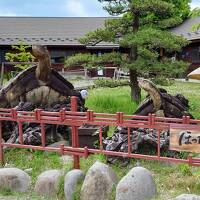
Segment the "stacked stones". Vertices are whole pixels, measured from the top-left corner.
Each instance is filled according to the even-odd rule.
[[[45,105],[42,105],[34,104],[30,102],[20,102],[16,109],[19,111],[32,111],[36,108],[46,110],[44,111],[57,112],[61,110],[61,109],[65,109],[66,111],[70,111],[71,107],[70,102],[70,98],[67,98],[63,101],[56,102],[49,106]],[[46,135],[46,145],[48,145],[59,141],[68,140],[68,135],[69,137],[70,130],[68,126],[60,125],[45,125]],[[39,124],[31,123],[23,123],[23,138],[24,144],[29,145],[41,145],[41,128]],[[18,128],[16,123],[14,122],[5,122],[3,126],[3,133],[4,133],[3,137],[6,142],[14,143],[18,143]],[[80,100],[78,100],[78,111],[83,112],[84,112],[88,110],[84,106]]]
[[[131,129],[131,148],[134,153],[156,152],[158,143],[158,135],[157,130],[153,129],[137,128],[139,129]],[[109,137],[104,140],[105,149],[111,151],[129,152],[128,151],[128,132],[127,128],[121,127],[117,127],[113,135],[114,136]],[[160,136],[160,146],[161,150],[168,150],[169,144],[169,131],[167,130],[165,131],[161,131]],[[114,157],[108,156],[108,161],[112,163],[116,160],[116,157]]]

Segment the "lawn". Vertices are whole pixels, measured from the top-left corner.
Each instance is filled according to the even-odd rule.
[[[190,167],[187,165],[175,165],[171,163],[165,163],[141,160],[141,165],[152,171],[158,190],[158,195],[154,200],[162,200],[174,197],[182,193],[195,193],[200,195],[200,168]],[[18,167],[22,169],[32,168],[31,176],[32,178],[32,188],[33,188],[36,178],[42,171],[49,169],[62,169],[66,172],[72,168],[72,164],[64,165],[60,160],[59,155],[52,153],[24,150],[8,150],[5,155],[7,166]],[[113,113],[120,111],[130,114],[134,112],[138,105],[130,101],[130,87],[118,87],[116,88],[98,88],[89,91],[89,97],[86,103],[87,107],[97,112],[108,112]],[[194,83],[176,82],[174,85],[166,87],[167,91],[172,94],[181,93],[190,100],[190,111],[196,118],[200,118],[200,84]],[[97,159],[106,162],[104,155],[93,155],[87,159],[81,158],[81,169],[85,172]],[[111,166],[121,179],[131,168],[135,166],[136,160],[132,159],[130,164],[126,167],[120,167],[120,163]],[[28,195],[29,199],[46,199],[41,197],[36,196],[32,191],[28,194],[20,195],[22,194],[13,194],[9,191],[0,191],[1,196],[15,195],[21,199],[26,199]],[[63,181],[60,182],[60,190],[57,196],[58,200],[64,199],[63,188]],[[79,197],[80,185],[79,185],[73,199],[75,200],[81,199]],[[142,96],[143,98],[147,95],[143,90]],[[110,198],[110,199],[114,200],[114,191]]]
[[[89,91],[89,97],[86,103],[86,106],[90,109],[95,111],[96,112],[106,112],[115,113],[119,111],[124,112],[127,114],[132,114],[136,109],[138,105],[135,103],[131,101],[130,94],[130,87],[124,86],[126,87],[106,88],[100,88],[94,89]],[[168,86],[162,87],[166,89],[169,93],[174,95],[178,93],[182,93],[185,97],[189,99],[190,105],[190,111],[194,116],[196,118],[200,118],[200,83],[182,82],[174,82],[176,83],[170,86]],[[142,99],[144,99],[147,94],[145,91],[142,91]]]

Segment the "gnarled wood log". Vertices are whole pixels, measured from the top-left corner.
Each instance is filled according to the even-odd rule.
[[[151,81],[143,79],[139,79],[139,86],[149,93],[144,101],[140,105],[134,113],[136,115],[141,115],[146,116],[150,113],[154,113],[160,117],[181,118],[185,115],[187,115],[193,118],[191,114],[188,111],[189,106],[188,101],[183,95],[179,94],[175,96],[168,94],[166,90],[162,89],[158,89]],[[171,157],[175,157],[179,158],[179,152],[169,151],[169,130],[162,130],[160,134],[160,138],[158,138],[157,130],[151,129],[138,128],[136,129],[130,129],[130,140],[131,148],[133,153],[140,153],[147,154],[151,153],[156,154],[157,152],[158,139],[160,139],[160,151],[162,156],[162,153],[167,154]],[[112,137],[106,138],[104,141],[105,149],[108,150],[113,151],[128,152],[128,129],[125,127],[117,127]],[[119,159],[121,159],[113,156],[108,156],[107,160],[112,163]],[[127,160],[121,160],[127,164]]]
[[[157,113],[157,111],[162,110],[164,114],[165,117],[176,118],[181,118],[186,115],[191,117],[192,118],[194,117],[188,112],[189,104],[188,106],[188,101],[183,95],[179,94],[178,93],[175,97],[167,93],[166,90],[162,89],[158,89],[151,81],[144,79],[140,79],[139,82],[139,86],[143,89],[148,92],[149,96],[143,101],[135,112],[134,114],[138,115],[142,115],[144,116],[149,114],[150,113]]]
[[[47,48],[44,46],[34,45],[36,46],[32,46],[32,53],[36,59],[37,59],[39,64],[38,65],[36,69],[36,77],[37,79],[42,81],[46,83],[49,79],[51,71],[51,63],[49,54]]]
[[[78,92],[74,90],[74,86],[60,75],[60,74],[51,68],[50,57],[46,48],[42,46],[33,46],[33,55],[37,58],[39,63],[38,66],[33,66],[21,72],[13,79],[8,82],[7,86],[3,87],[0,91],[0,107],[14,107],[18,105],[20,101],[29,101],[34,103],[38,102],[42,102],[45,104],[50,105],[54,101],[58,101],[62,100],[66,97],[75,95],[76,96],[80,96]],[[35,95],[39,93],[41,95]]]
[[[139,81],[139,86],[146,91],[147,91],[151,98],[153,102],[154,107],[153,108],[153,112],[156,112],[161,109],[162,103],[162,98],[161,94],[159,90],[153,83],[148,81],[149,80],[141,79]]]
[[[10,107],[8,108],[15,107],[20,111],[31,111],[36,108],[40,108],[45,110],[54,112],[58,111],[63,108],[68,111],[71,109],[70,104],[70,96],[75,96],[79,97],[78,102],[78,111],[85,112],[86,108],[84,107],[84,103],[79,92],[75,90],[73,85],[65,79],[57,72],[51,68],[50,57],[46,48],[42,46],[33,46],[33,55],[37,58],[38,62],[38,66],[33,66],[19,73],[14,79],[10,80],[6,86],[0,90],[0,107]],[[39,124],[29,123],[23,123],[23,138],[24,144],[41,145],[41,130]],[[45,125],[46,133],[46,144],[49,144],[58,141],[63,138],[67,137],[67,133],[69,133],[69,128],[66,126],[49,125]],[[13,143],[18,143],[18,125],[14,122],[4,122],[3,125],[3,130],[4,134],[3,137],[6,142]]]

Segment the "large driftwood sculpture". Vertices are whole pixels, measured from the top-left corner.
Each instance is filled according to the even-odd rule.
[[[74,89],[73,85],[65,79],[57,72],[51,68],[50,57],[46,48],[42,46],[32,46],[32,52],[38,61],[38,65],[29,68],[25,70],[20,73],[13,79],[6,86],[0,90],[0,107],[14,107],[18,105],[20,101],[27,102],[32,102],[36,104],[39,103],[47,104],[49,105],[56,101],[62,100],[66,97],[75,95],[76,97],[78,93]]]
[[[146,116],[150,113],[154,113],[160,117],[165,117],[180,118],[187,115],[193,118],[191,114],[188,111],[189,107],[189,103],[187,99],[183,95],[179,94],[175,96],[168,94],[166,90],[162,89],[158,89],[151,81],[143,79],[139,79],[139,86],[143,89],[148,92],[147,98],[140,104],[138,108],[134,114],[137,115],[141,115]],[[132,152],[136,153],[140,153],[149,154],[149,152],[156,154],[158,142],[158,137],[157,130],[151,129],[137,128],[133,128],[130,130],[131,142],[131,146]],[[113,151],[128,152],[128,131],[126,127],[117,127],[112,137],[109,137],[104,140],[105,149],[108,150]],[[179,157],[179,153],[169,150],[169,130],[162,130],[160,136],[160,143],[161,155],[164,151],[164,153],[172,157]],[[111,156],[106,157],[110,163],[114,162],[118,158]],[[122,161],[128,161],[126,159]]]
[[[63,108],[68,111],[71,109],[70,102],[70,96],[78,96],[78,111],[83,112],[87,110],[84,106],[83,101],[79,92],[74,90],[73,85],[65,79],[57,72],[51,68],[50,57],[46,48],[42,46],[32,46],[32,52],[35,57],[38,61],[38,66],[33,66],[25,70],[20,73],[13,79],[2,89],[0,91],[0,108],[11,108],[16,107],[17,110],[22,111],[32,111],[36,108],[40,108],[45,110],[54,112],[58,111]],[[51,125],[45,124],[46,136],[46,145],[68,138],[70,130],[68,126],[63,126]],[[23,123],[23,140],[24,144],[41,145],[41,132],[40,125],[32,123]],[[6,142],[11,143],[18,143],[18,125],[14,122],[3,122],[3,138]]]
[[[42,46],[32,46],[32,53],[34,56],[34,57],[38,59],[39,63],[38,62],[38,67],[36,69],[36,75],[37,79],[41,81],[46,82],[49,80],[51,72],[51,68],[50,57],[48,52],[46,48]]]
[[[164,117],[180,118],[186,115],[191,116],[189,117],[193,118],[191,114],[188,112],[189,106],[189,102],[182,94],[178,94],[174,96],[167,93],[167,91],[163,89],[158,89],[151,81],[144,79],[140,79],[139,82],[139,86],[146,91],[147,91],[148,95],[146,99],[142,102],[134,114],[139,115],[147,115],[150,113],[154,113],[159,116]]]

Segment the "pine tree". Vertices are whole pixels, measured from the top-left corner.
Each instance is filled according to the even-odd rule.
[[[139,101],[141,97],[141,94],[137,79],[138,75],[154,73],[166,76],[170,76],[184,71],[187,65],[182,61],[173,61],[165,55],[169,55],[175,52],[180,51],[183,46],[187,44],[186,40],[180,36],[177,36],[170,32],[169,29],[181,23],[189,14],[189,0],[100,0],[98,1],[104,4],[104,9],[111,15],[120,17],[114,17],[105,22],[105,27],[89,33],[79,41],[82,42],[80,43],[94,45],[103,41],[108,42],[119,43],[120,47],[123,47],[129,50],[127,59],[122,59],[121,67],[122,66],[129,69],[131,92],[131,96],[133,100]]]
[[[13,51],[14,49],[14,52],[10,52],[6,53],[6,60],[10,61],[11,62],[32,62],[34,61],[34,57],[28,50],[32,47],[29,45],[25,45],[23,41],[19,41],[16,45],[11,45]],[[20,71],[25,69],[31,66],[30,64],[18,64],[14,66]]]

